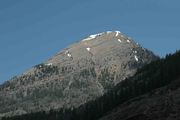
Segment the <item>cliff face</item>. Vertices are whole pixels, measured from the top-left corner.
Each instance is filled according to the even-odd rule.
[[[41,64],[35,66],[28,71],[24,73],[20,76],[15,77],[1,85],[0,86],[0,117],[5,115],[9,116],[22,114],[44,110],[47,111],[51,109],[66,108],[77,107],[82,104],[83,104],[90,100],[95,99],[99,96],[103,95],[107,91],[114,87],[118,83],[134,74],[136,70],[144,65],[149,63],[157,58],[153,53],[137,44],[130,38],[126,36],[118,31],[111,32],[106,32],[92,35],[76,43],[61,51],[51,58],[45,62]]]

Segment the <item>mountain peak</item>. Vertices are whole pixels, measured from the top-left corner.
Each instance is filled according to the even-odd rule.
[[[83,42],[87,43],[92,42],[99,41],[103,42],[102,41],[116,40],[121,43],[126,43],[124,42],[130,43],[131,43],[131,42],[136,44],[139,45],[139,44],[132,40],[132,38],[127,36],[119,31],[105,31],[107,32],[103,32],[95,34],[90,35],[82,40],[80,41]]]
[[[102,95],[106,92],[110,90],[117,84],[123,80],[135,74],[136,70],[144,65],[149,63],[157,58],[152,52],[142,47],[133,40],[120,32],[121,31],[108,31],[101,33],[91,35],[77,43],[73,44],[61,51],[51,58],[44,63],[37,65],[33,67],[28,71],[20,76],[16,77],[0,86],[0,98],[5,102],[0,102],[0,116],[9,115],[14,115],[21,114],[43,110],[47,111],[51,108],[52,109],[64,108],[77,107],[86,102],[96,98]]]
[[[90,35],[86,38],[81,41],[87,41],[92,40],[100,36],[108,34],[112,34],[116,36],[116,37],[122,32],[118,31],[108,31],[100,33]]]
[[[126,53],[127,54],[134,54],[134,58],[137,62],[141,60],[138,59],[139,56],[137,55],[142,52],[137,53],[140,49],[145,50],[144,48],[143,48],[137,43],[129,37],[128,37],[119,31],[106,31],[108,32],[104,32],[90,35],[86,38],[82,39],[80,42],[73,44],[67,48],[61,51],[56,55],[50,59],[49,59],[48,63],[53,63],[57,64],[63,61],[80,61],[81,59],[85,59],[89,58],[90,59],[95,59],[93,60],[96,64],[97,61],[95,60],[99,59],[112,56],[112,57],[117,56],[113,54],[117,53],[117,51]],[[98,57],[102,56],[101,57],[101,58]],[[114,53],[111,52],[113,52],[114,50]]]

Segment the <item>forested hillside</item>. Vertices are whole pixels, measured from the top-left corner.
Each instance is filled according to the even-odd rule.
[[[71,108],[72,109],[66,109],[52,110],[49,112],[43,112],[45,111],[35,113],[27,114],[26,115],[2,118],[2,120],[96,120],[105,115],[111,110],[126,101],[143,94],[148,93],[158,88],[168,85],[175,80],[177,80],[180,75],[180,51],[177,51],[177,52],[173,54],[169,54],[164,58],[160,59],[149,64],[138,70],[136,74],[132,77],[121,82],[116,86],[109,92],[102,96],[81,106],[80,107],[75,109]],[[104,74],[103,78],[106,78],[108,74]]]

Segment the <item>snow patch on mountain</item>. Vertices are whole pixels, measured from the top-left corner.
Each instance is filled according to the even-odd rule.
[[[128,38],[127,42],[130,43],[130,40]]]
[[[87,49],[86,47],[87,51],[90,51],[92,49],[88,47]]]
[[[122,42],[121,39],[119,39],[117,40],[121,43]]]
[[[48,63],[44,65],[48,66],[52,66],[54,64],[50,63]]]
[[[81,41],[88,41],[96,38],[97,37],[102,35],[104,33],[100,33],[91,35],[87,38],[86,38],[83,40]]]
[[[133,53],[137,54],[137,51],[133,51]]]
[[[66,52],[65,50],[65,54],[69,57],[73,57],[72,56],[68,50]]]
[[[67,55],[68,57],[72,57],[72,56],[69,52]]]
[[[116,33],[115,37],[116,36],[117,37],[121,32],[120,31],[115,31]]]
[[[137,62],[139,61],[138,57],[135,55],[134,57]]]
[[[112,33],[112,31],[108,31],[105,33],[109,33],[107,34]]]

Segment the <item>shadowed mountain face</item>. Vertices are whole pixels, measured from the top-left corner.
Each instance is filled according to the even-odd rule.
[[[107,91],[114,87],[118,83],[123,80],[135,74],[136,70],[144,65],[149,63],[154,60],[159,59],[154,54],[146,49],[142,48],[139,44],[135,43],[132,39],[124,35],[118,31],[107,32],[91,35],[79,42],[74,44],[63,50],[45,62],[41,64],[35,66],[28,71],[24,73],[20,76],[15,77],[11,80],[6,82],[0,86],[0,116],[8,115],[9,116],[22,114],[44,110],[47,111],[51,109],[66,108],[71,108],[76,107],[98,97],[103,95]]]
[[[126,102],[120,105],[116,108],[110,112],[105,116],[98,120],[179,120],[180,118],[180,78],[172,82],[172,83],[158,89],[154,90],[147,94],[137,97]]]

